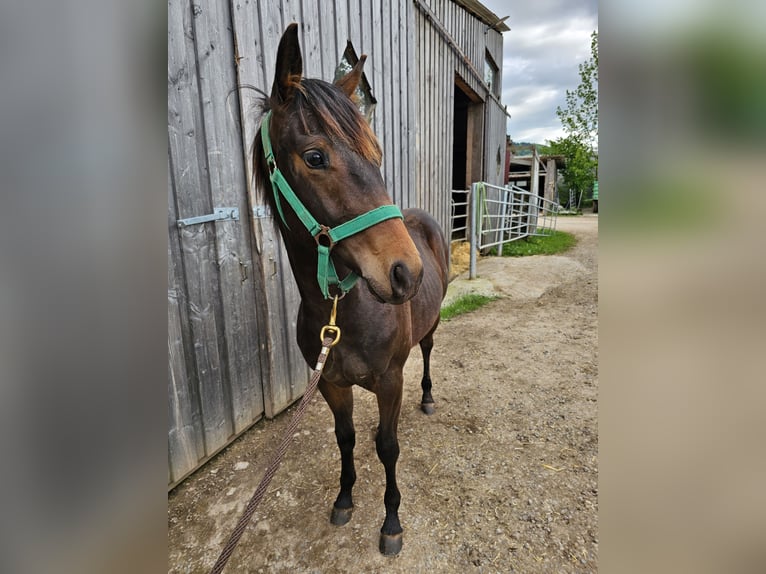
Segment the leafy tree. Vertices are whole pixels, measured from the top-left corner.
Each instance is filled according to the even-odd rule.
[[[566,166],[562,171],[565,190],[574,190],[577,196],[582,191],[591,191],[597,174],[598,158],[590,146],[582,143],[574,137],[568,136],[551,142],[551,149],[555,155],[563,155],[566,159]]]
[[[566,90],[566,108],[557,107],[557,114],[567,135],[549,143],[553,152],[566,157],[566,166],[562,173],[566,186],[578,192],[590,191],[597,176],[598,162],[597,146],[598,136],[598,32],[594,31],[591,36],[591,57],[579,66],[581,82],[576,90]]]
[[[557,115],[561,121],[564,129],[568,135],[576,137],[579,142],[589,145],[594,149],[598,138],[598,34],[595,30],[591,35],[591,56],[586,62],[579,64],[580,84],[575,91],[566,90],[566,108],[557,107]]]

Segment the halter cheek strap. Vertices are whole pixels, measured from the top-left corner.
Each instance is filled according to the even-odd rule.
[[[336,285],[344,295],[353,288],[360,277],[351,271],[344,279],[339,280],[330,252],[336,243],[371,227],[383,221],[394,218],[404,219],[401,211],[397,205],[386,205],[380,206],[332,228],[318,223],[294,192],[276,164],[269,134],[271,111],[269,111],[261,123],[261,135],[265,157],[269,170],[276,207],[281,220],[288,229],[280,199],[280,194],[290,206],[304,226],[314,238],[317,244],[318,257],[317,268],[317,280],[321,291],[325,299],[331,299],[329,291],[330,285]]]

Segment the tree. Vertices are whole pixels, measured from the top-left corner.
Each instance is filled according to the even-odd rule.
[[[563,128],[569,136],[573,136],[580,142],[589,146],[594,150],[598,137],[598,32],[594,31],[591,35],[591,56],[586,62],[579,64],[579,72],[581,80],[580,84],[575,91],[566,90],[566,110],[558,106],[556,113],[562,123]]]
[[[566,108],[557,107],[556,113],[562,123],[566,136],[550,142],[554,153],[566,156],[566,166],[562,173],[566,185],[578,193],[591,190],[597,176],[598,162],[597,146],[598,136],[598,31],[591,33],[591,58],[579,65],[580,83],[576,90],[566,90]]]
[[[574,191],[576,197],[581,192],[592,190],[596,176],[598,164],[598,158],[591,147],[580,142],[574,136],[568,136],[551,142],[551,148],[554,155],[563,155],[566,159],[566,165],[562,172],[565,188],[570,191]]]

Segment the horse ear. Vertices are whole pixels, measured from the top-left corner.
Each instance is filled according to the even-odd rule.
[[[362,54],[353,68],[347,74],[340,78],[335,83],[336,86],[340,87],[343,92],[350,98],[351,98],[361,79],[362,75],[362,70],[367,57],[366,54]]]
[[[277,54],[275,75],[271,95],[272,105],[280,104],[290,99],[295,88],[299,85],[302,75],[302,57],[298,37],[298,23],[291,23],[284,32],[278,47]]]

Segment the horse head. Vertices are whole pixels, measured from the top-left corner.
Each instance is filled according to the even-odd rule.
[[[270,96],[263,107],[272,114],[267,127],[276,165],[300,202],[316,221],[328,228],[333,228],[382,206],[391,204],[380,171],[382,153],[377,138],[351,98],[360,80],[366,56],[362,56],[352,70],[333,84],[321,80],[304,78],[297,24],[291,24],[283,34],[278,48],[275,77]],[[381,302],[399,304],[411,299],[418,290],[423,274],[423,265],[418,251],[401,218],[395,217],[377,223],[331,246],[334,265],[357,274],[365,280],[371,293]],[[254,156],[256,174],[273,207],[276,203],[283,218],[279,222],[283,236],[295,252],[316,251],[318,240],[311,236],[292,207],[275,200],[263,151],[263,141],[259,131],[255,141]],[[311,269],[297,269],[293,261],[293,270],[296,276],[305,271],[307,280],[312,276]]]

